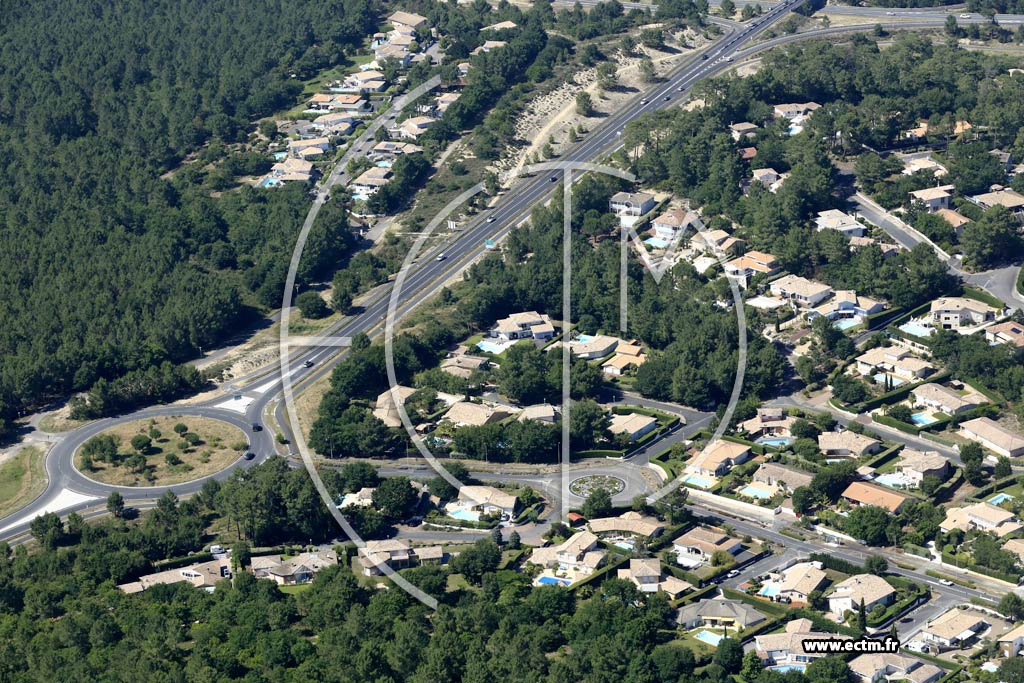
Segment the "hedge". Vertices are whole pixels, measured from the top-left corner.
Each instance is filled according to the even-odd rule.
[[[1007,305],[994,296],[983,290],[972,287],[963,287],[963,294],[964,297],[985,303],[1001,311]]]
[[[621,450],[605,449],[589,449],[587,450],[579,451],[572,453],[572,457],[581,459],[598,458],[620,458],[625,456],[625,451]]]
[[[915,584],[908,582],[913,589],[913,593],[902,601],[895,603],[887,608],[881,617],[873,620],[868,614],[868,626],[876,627],[896,617],[925,597],[927,592]]]
[[[180,567],[186,566],[194,563],[207,562],[213,560],[213,554],[209,552],[199,552],[191,555],[163,560],[153,564],[154,568],[158,568],[162,570],[174,569]]]
[[[895,307],[877,313],[866,316],[863,325],[869,330],[874,329],[876,322],[885,318],[885,320],[877,326],[883,327],[889,324],[891,320],[894,320],[902,314],[902,307]]]
[[[1015,574],[1006,574],[990,568],[975,564],[972,562],[968,562],[966,568],[971,571],[995,578],[1013,584],[1017,584],[1021,577],[1021,573]],[[944,563],[958,567],[961,563],[958,558],[951,554],[944,551],[942,553],[942,559]]]
[[[792,610],[777,603],[770,602],[759,599],[741,591],[726,587],[722,587],[721,592],[725,598],[739,600],[753,606],[760,611],[778,618],[787,616]]]
[[[617,569],[628,560],[628,556],[623,556],[616,561],[609,561],[606,566],[580,581],[570,586],[569,589],[575,591],[583,586],[592,584],[599,585],[609,574]]]
[[[908,396],[913,389],[923,384],[942,380],[946,378],[950,375],[950,371],[942,371],[917,382],[909,383],[873,399],[870,399],[846,408],[848,410],[858,413],[868,412],[889,403],[894,403]]]
[[[920,428],[896,419],[888,415],[876,413],[872,415],[873,422],[891,427],[903,432],[916,436],[920,434]]]
[[[536,511],[539,515],[545,504],[543,501],[541,501],[524,509],[514,520],[515,523],[521,523],[526,520],[528,516],[532,511]]]
[[[949,494],[959,486],[963,477],[963,471],[959,468],[955,468],[952,476],[934,491],[931,497],[936,504],[942,502],[947,498]]]
[[[864,566],[856,564],[832,555],[821,553],[811,553],[809,559],[813,562],[820,562],[827,568],[843,573],[851,575],[869,573]]]
[[[904,447],[903,443],[898,443],[882,451],[877,454],[870,460],[864,463],[864,466],[871,467],[876,469],[894,459]]]
[[[931,554],[928,549],[911,543],[904,543],[903,548],[905,552],[918,556],[931,559]]]
[[[1011,474],[1011,475],[998,480],[980,488],[971,496],[967,499],[978,502],[982,501],[991,494],[998,493],[1001,489],[1010,487],[1017,483],[1018,479],[1018,475]]]
[[[753,453],[757,455],[763,455],[767,450],[771,450],[773,452],[778,452],[779,449],[774,448],[738,437],[728,435],[720,437],[722,441],[732,442],[750,447]]]

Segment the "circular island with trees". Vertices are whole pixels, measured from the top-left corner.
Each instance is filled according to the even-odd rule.
[[[177,484],[201,478],[223,470],[238,459],[249,447],[247,438],[241,429],[216,419],[193,416],[156,416],[113,426],[83,443],[75,457],[75,465],[82,474],[99,482],[121,486],[159,486]]]
[[[575,495],[582,498],[586,498],[597,489],[603,489],[611,495],[615,495],[622,492],[625,488],[625,482],[621,479],[612,475],[595,474],[578,478],[569,483],[569,488],[570,492]]]

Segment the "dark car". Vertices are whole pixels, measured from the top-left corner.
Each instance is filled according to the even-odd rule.
[[[309,368],[313,367],[314,363],[312,360],[308,360],[304,361],[303,366],[305,368]]]
[[[255,457],[255,453],[251,452],[246,452],[243,457],[245,460],[249,461],[254,459]]]
[[[252,423],[251,428],[253,432],[259,432],[263,430],[263,428],[260,424],[256,423]]]
[[[558,177],[556,176],[551,176],[549,180],[553,183],[558,181]]]
[[[708,59],[708,55],[706,54],[702,54],[701,58],[702,60],[706,60]]]

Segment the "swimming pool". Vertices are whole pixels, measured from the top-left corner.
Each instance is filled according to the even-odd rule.
[[[712,480],[696,475],[690,475],[681,481],[685,484],[690,484],[702,488],[710,488],[713,484]]]
[[[384,161],[379,161],[375,163],[376,167],[383,168],[391,168],[392,166],[392,162],[387,160],[382,160]]]
[[[914,424],[923,426],[931,424],[938,421],[938,420],[929,413],[925,412],[921,412],[912,414],[911,419]]]
[[[479,521],[479,514],[462,508],[456,508],[456,509],[448,511],[448,515],[453,518],[464,521],[472,521],[474,522]]]
[[[759,592],[759,596],[760,595],[767,597],[773,597],[779,594],[779,587],[775,584],[765,584]]]
[[[282,185],[282,181],[278,178],[267,178],[259,183],[259,186],[264,188],[277,187]]]
[[[569,586],[570,582],[565,579],[561,579],[554,577],[545,576],[538,578],[537,583],[544,585],[552,585]]]
[[[693,636],[697,639],[716,647],[720,643],[724,636],[706,630],[702,630]]]
[[[893,387],[898,387],[906,382],[903,380],[884,373],[877,373],[872,377],[877,383],[881,384],[885,384],[887,376]]]
[[[786,673],[792,671],[804,672],[806,669],[806,665],[793,664],[795,665],[783,665],[768,667],[781,673]]]
[[[909,486],[910,482],[904,474],[900,473],[888,473],[877,476],[875,479],[875,483],[892,488],[905,488]]]
[[[833,327],[842,331],[844,331],[861,323],[860,319],[854,318],[847,318],[833,322]]]
[[[769,438],[762,438],[757,440],[756,443],[774,447],[779,447],[786,446],[793,442],[793,439],[789,437],[773,437]]]
[[[491,342],[485,340],[478,342],[477,347],[486,352],[495,354],[499,354],[503,352],[505,348],[503,344]]]
[[[635,551],[635,543],[632,541],[618,541],[613,544],[615,546],[628,551]]]
[[[1005,502],[1016,499],[1011,495],[1004,493],[1000,493],[993,496],[986,501],[994,505],[999,505]]]
[[[925,327],[919,324],[907,322],[899,326],[900,330],[912,335],[920,337],[929,337],[933,332],[932,328]]]
[[[280,161],[286,158],[287,156],[287,152],[283,151],[279,152],[274,153],[273,157],[276,161]]]
[[[586,343],[594,339],[593,335],[581,334],[577,336],[577,341],[581,343]]]
[[[763,500],[771,498],[773,494],[769,491],[762,488],[748,485],[739,490],[741,494],[746,496],[759,498]]]
[[[663,239],[656,237],[652,237],[643,241],[647,244],[657,249],[663,249],[667,247],[670,243]]]

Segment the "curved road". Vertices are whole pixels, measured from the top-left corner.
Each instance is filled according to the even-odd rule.
[[[204,480],[177,485],[149,488],[115,487],[88,480],[71,465],[74,452],[87,439],[111,425],[156,415],[196,415],[220,419],[245,429],[258,456],[252,461],[241,461],[212,477],[224,479],[237,467],[248,468],[275,454],[272,436],[268,431],[252,432],[248,425],[261,422],[267,408],[280,400],[281,384],[280,372],[290,372],[297,390],[325,375],[344,354],[339,354],[337,345],[323,345],[292,354],[288,368],[273,367],[251,374],[252,384],[234,392],[244,398],[236,402],[226,395],[190,406],[156,407],[125,416],[101,420],[69,433],[47,454],[46,465],[49,481],[45,492],[19,512],[0,520],[0,539],[23,535],[34,516],[51,511],[63,514],[101,504],[111,490],[119,490],[127,501],[149,501],[170,489],[180,496],[196,492]],[[618,111],[562,157],[561,161],[582,162],[600,158],[620,147],[619,136],[625,124],[642,115],[667,106],[686,96],[695,83],[733,68],[733,60],[745,58],[784,43],[828,35],[869,30],[873,25],[838,27],[778,37],[741,50],[741,46],[781,19],[803,0],[787,0],[773,6],[751,24],[734,29],[726,28],[724,36],[705,51],[706,59],[695,58],[677,67],[664,81]],[[496,209],[487,214],[493,221],[478,217],[443,245],[428,250],[408,275],[397,314],[399,318],[435,294],[439,286],[485,252],[484,239],[499,239],[527,216],[530,209],[550,195],[554,187],[546,175],[521,183],[504,195]],[[343,320],[323,335],[350,337],[360,332],[375,333],[381,325],[388,306],[388,291],[381,291],[371,299],[360,315]],[[943,20],[931,19],[918,22],[887,25],[892,29],[937,28]],[[340,175],[333,173],[319,190],[311,214],[325,201],[326,190]],[[276,412],[279,425],[287,435],[289,431],[280,402]],[[600,460],[592,467],[596,471],[621,466]],[[305,361],[315,364],[310,371],[302,367]],[[66,498],[67,491],[79,494],[76,498]],[[435,260],[442,252],[447,259]],[[224,406],[234,402],[238,408]],[[253,388],[262,379],[264,384]]]

